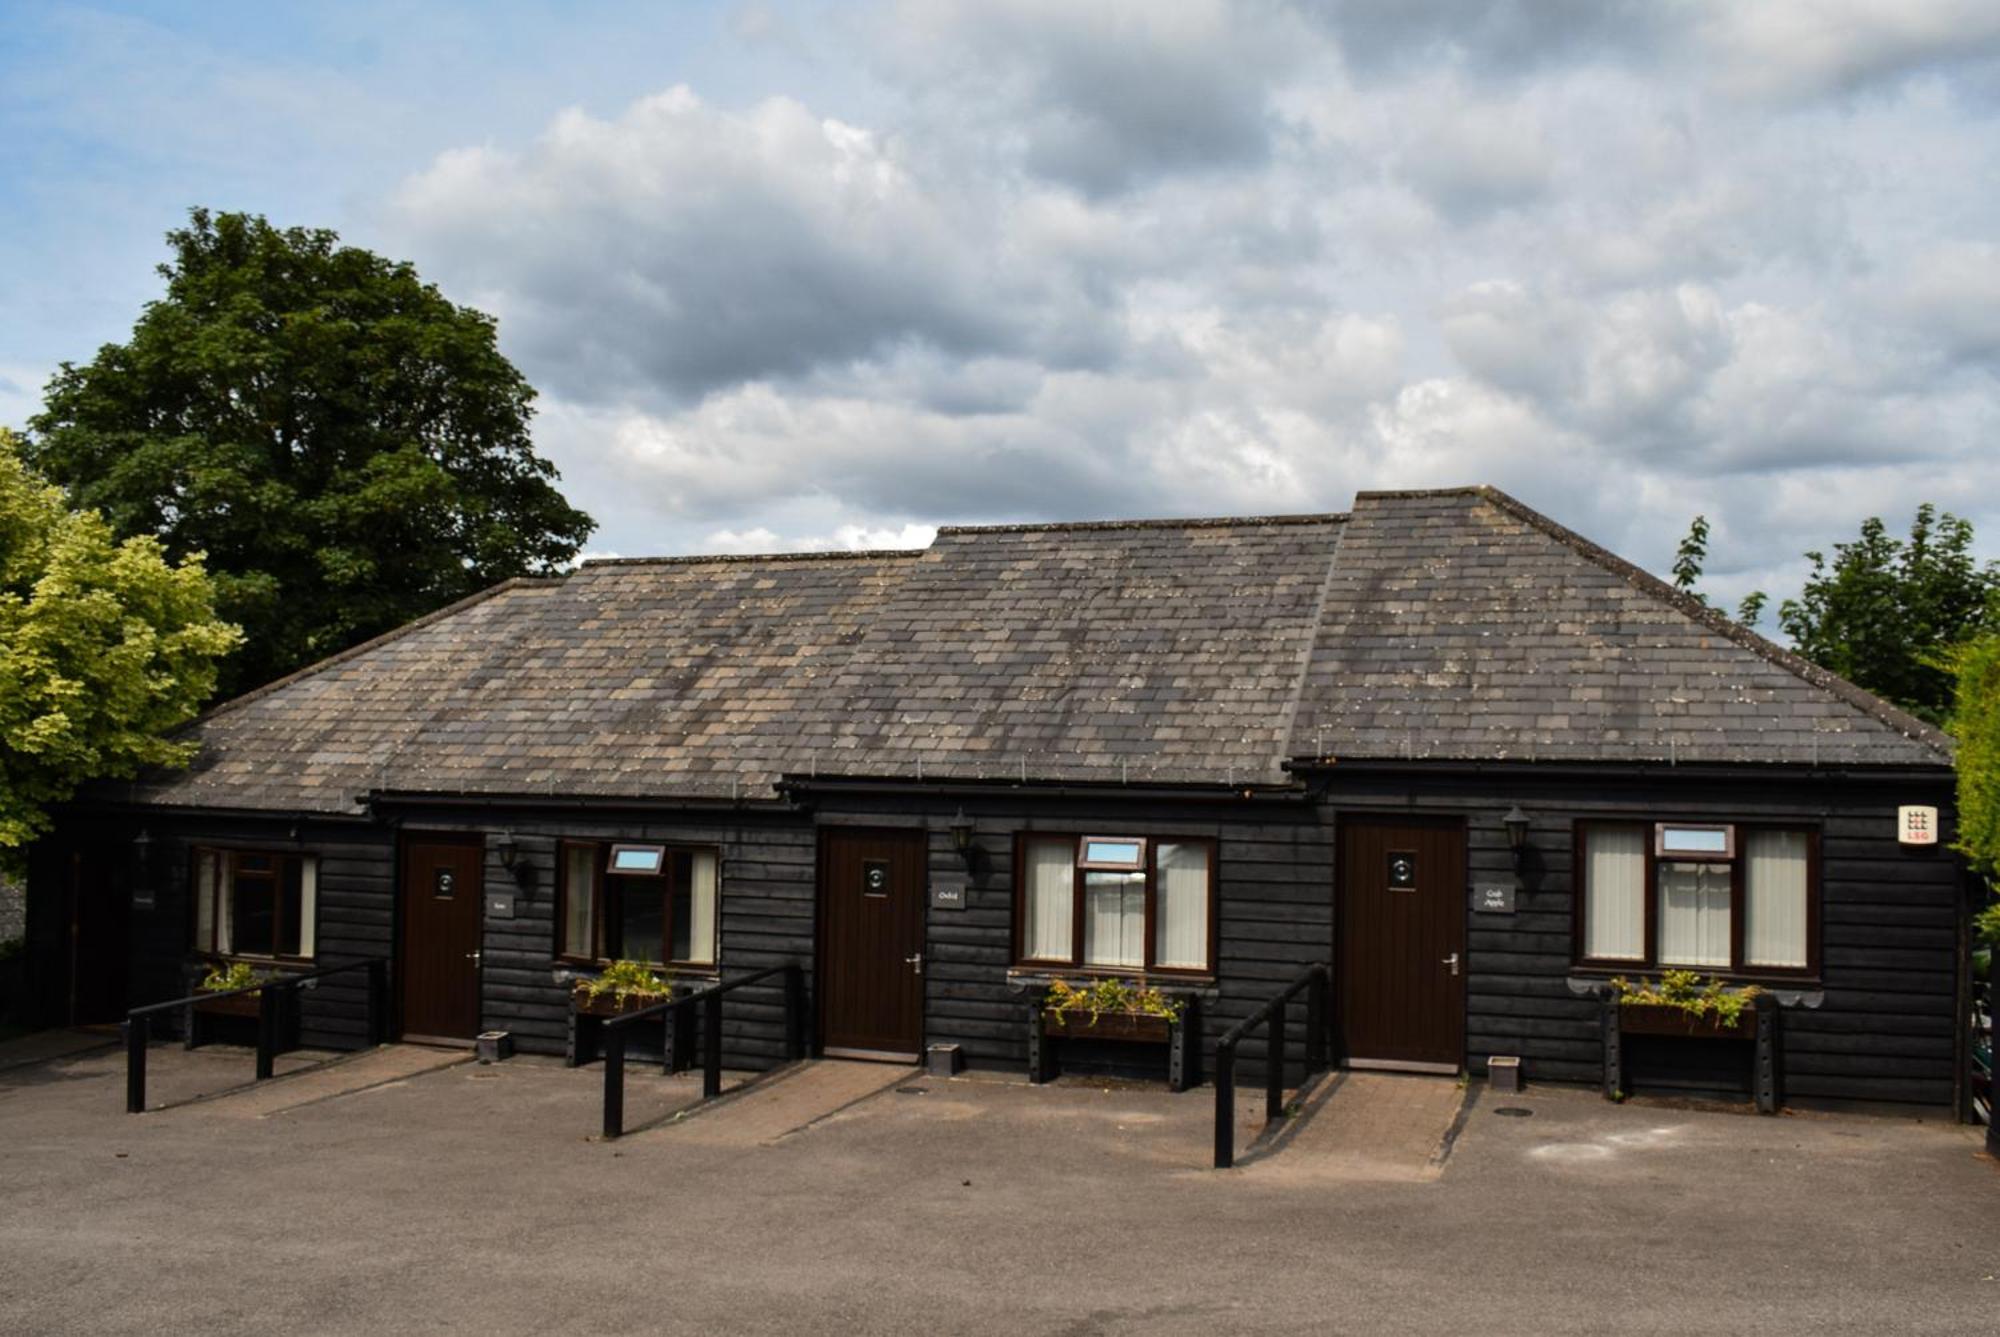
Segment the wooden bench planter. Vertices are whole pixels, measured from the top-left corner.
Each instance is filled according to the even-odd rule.
[[[1712,1013],[1699,1015],[1666,1004],[1620,1004],[1615,991],[1607,989],[1600,996],[1600,1033],[1603,1052],[1603,1092],[1607,1099],[1623,1098],[1626,1087],[1623,1036],[1630,1035],[1662,1036],[1754,1045],[1752,1064],[1752,1094],[1759,1114],[1776,1114],[1782,1106],[1782,1013],[1774,996],[1762,993],[1732,1022],[1725,1023]]]
[[[600,1057],[600,1034],[603,1022],[610,1018],[642,1011],[666,1001],[664,997],[628,995],[622,999],[610,996],[587,998],[572,992],[565,1054],[567,1066],[576,1067]],[[692,1065],[696,1047],[693,1008],[682,1007],[665,1017],[662,1062],[663,1070],[669,1074],[685,1070]]]
[[[1029,1011],[1029,1079],[1038,1085],[1059,1075],[1058,1044],[1067,1039],[1168,1045],[1168,1085],[1178,1093],[1199,1083],[1201,1029],[1198,997],[1190,995],[1183,997],[1180,1017],[1172,1019],[1150,1013],[1100,1012],[1095,1016],[1078,1008],[1062,1014],[1036,1003]]]

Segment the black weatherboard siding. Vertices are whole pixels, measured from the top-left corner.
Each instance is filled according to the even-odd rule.
[[[1463,1062],[1476,1074],[1492,1055],[1520,1055],[1531,1080],[1598,1081],[1597,975],[1575,963],[1575,826],[1590,819],[1768,821],[1818,833],[1820,977],[1787,1000],[1785,1074],[1789,1095],[1943,1105],[1955,1098],[1964,885],[1954,856],[1896,842],[1897,806],[1934,804],[1950,833],[1952,742],[1934,729],[1776,647],[1499,492],[1471,489],[1360,495],[1346,515],[949,528],[924,552],[598,561],[556,580],[510,582],[219,708],[185,731],[199,751],[189,770],[92,788],[32,855],[29,958],[45,1015],[65,1021],[81,996],[72,977],[70,881],[82,865],[130,894],[127,850],[142,827],[152,841],[154,905],[132,907],[121,991],[130,1005],[176,994],[204,964],[190,951],[189,849],[205,842],[319,855],[319,965],[397,952],[397,841],[422,831],[480,835],[487,897],[511,898],[481,921],[480,1025],[508,1029],[527,1052],[562,1051],[573,968],[555,960],[557,859],[563,839],[710,845],[721,854],[720,967],[725,976],[795,959],[815,969],[820,841],[841,825],[923,829],[930,880],[969,882],[963,907],[926,910],[923,1038],[989,1067],[1025,1064],[1027,1012],[1046,973],[1015,962],[1015,841],[1022,831],[1195,837],[1215,843],[1216,974],[1202,982],[1204,1048],[1313,962],[1335,962],[1341,822],[1365,818],[1450,817],[1467,841]],[[783,1058],[780,1010],[771,993],[732,996],[724,1038],[730,1064],[764,1067]],[[358,979],[306,995],[307,1039],[338,1046],[361,1039]],[[1502,815],[1517,803],[1532,819],[1513,913],[1473,914],[1472,887],[1513,881]],[[975,827],[969,871],[949,834],[961,812]],[[1261,1032],[1244,1049],[1253,1082],[1265,1052]],[[522,882],[498,857],[507,835]]]

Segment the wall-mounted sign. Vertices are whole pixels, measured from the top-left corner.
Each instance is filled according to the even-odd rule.
[[[941,880],[933,883],[930,889],[930,903],[932,908],[944,910],[962,910],[966,908],[969,884],[961,880]]]
[[[1516,909],[1516,887],[1510,883],[1477,884],[1473,890],[1473,911],[1477,913],[1490,913],[1513,914]]]
[[[497,919],[512,919],[515,913],[515,896],[510,893],[493,893],[486,896],[486,917]]]
[[[1938,840],[1938,809],[1932,806],[1903,806],[1898,808],[1897,822],[1899,843],[1908,846],[1934,846]]]
[[[156,909],[156,893],[152,887],[135,887],[132,892],[131,899],[131,905],[134,910],[141,910],[150,911]]]

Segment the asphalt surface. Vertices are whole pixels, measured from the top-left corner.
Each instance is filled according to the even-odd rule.
[[[1037,1088],[999,1077],[866,1083],[791,1081],[762,1088],[767,1135],[749,1142],[725,1129],[731,1103],[690,1112],[687,1082],[634,1071],[628,1126],[652,1125],[614,1145],[596,1141],[598,1074],[534,1059],[440,1068],[263,1115],[230,1114],[230,1095],[126,1117],[117,1052],[105,1049],[0,1068],[0,1332],[1062,1333],[1539,1332],[1980,1332],[2000,1331],[2000,1171],[1964,1127],[1876,1117],[1758,1117],[1604,1102],[1585,1092],[1545,1088],[1509,1098],[1472,1088],[1437,1174],[1412,1183],[1343,1174],[1302,1134],[1246,1155],[1235,1172],[1206,1170],[1212,1095],[1079,1083]],[[212,1071],[191,1068],[160,1079],[171,1090],[215,1089]],[[158,1052],[154,1067],[231,1061],[230,1054]],[[1340,1117],[1337,1088],[1309,1116]],[[770,1117],[778,1098],[796,1099],[795,1119]]]

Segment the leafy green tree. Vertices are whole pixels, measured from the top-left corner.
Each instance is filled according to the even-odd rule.
[[[171,557],[206,552],[222,612],[247,630],[245,649],[226,666],[222,688],[231,693],[272,679],[510,576],[548,572],[572,559],[594,524],[556,491],[556,469],[533,452],[529,429],[534,391],[498,350],[492,318],[448,301],[408,265],[340,244],[331,230],[275,228],[261,217],[196,209],[187,227],[170,233],[165,295],[145,307],[128,343],[106,345],[88,366],[64,365],[48,386],[45,411],[32,420],[28,459],[81,505],[101,510],[119,535],[155,534]]]
[[[1976,870],[1991,878],[2000,874],[2000,635],[1986,635],[1959,648],[1951,657],[1957,680],[1954,707],[1950,722],[1957,744],[1958,845]]]
[[[17,866],[22,846],[47,827],[47,808],[70,797],[87,779],[133,776],[141,767],[185,762],[189,745],[164,740],[161,734],[191,718],[215,687],[218,660],[238,644],[240,632],[215,616],[213,588],[198,554],[169,563],[158,540],[146,535],[116,542],[102,516],[69,509],[60,490],[37,477],[20,459],[18,437],[0,428],[0,865]]]
[[[1821,552],[1807,552],[1813,568],[1799,598],[1780,604],[1779,623],[1801,655],[1932,722],[1942,724],[1951,710],[1955,678],[1947,661],[1950,649],[2000,625],[2000,563],[1978,564],[1970,554],[1974,533],[1971,523],[1927,504],[1919,506],[1907,542],[1891,537],[1879,517],[1865,521],[1855,542],[1836,544],[1830,564]]]
[[[1690,525],[1689,530],[1677,547],[1671,570],[1674,587],[1704,605],[1710,601],[1698,588],[1707,556],[1710,527],[1704,515],[1696,515]],[[1755,627],[1769,598],[1763,591],[1753,591],[1742,599],[1738,607],[1737,622],[1747,627]]]

